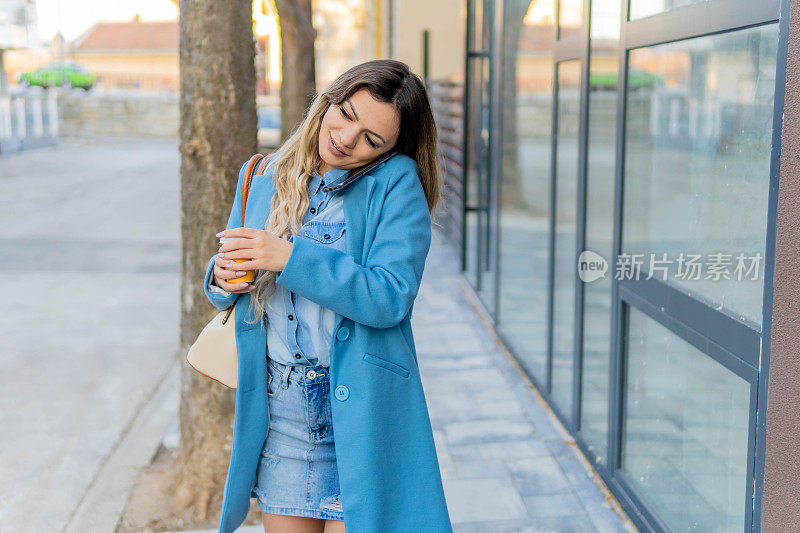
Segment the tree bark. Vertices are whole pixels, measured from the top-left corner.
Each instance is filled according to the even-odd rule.
[[[314,41],[317,35],[312,23],[312,0],[275,0],[276,9],[278,13],[281,36],[281,65],[282,79],[280,91],[281,107],[281,141],[285,140],[299,124],[316,93]]]
[[[503,99],[504,103],[502,107],[503,143],[501,150],[503,173],[503,178],[501,182],[501,199],[504,203],[513,204],[523,198],[522,191],[518,157],[517,102],[517,87],[516,82],[519,39],[524,17],[530,4],[530,0],[515,0],[504,4],[503,63],[499,70],[503,79]]]
[[[218,514],[229,459],[235,396],[234,392],[196,372],[185,361],[185,355],[201,330],[216,312],[205,297],[202,284],[208,261],[219,248],[215,233],[225,228],[235,192],[239,167],[257,151],[257,126],[255,92],[255,47],[252,29],[252,0],[180,0],[180,115],[182,272],[181,295],[180,357],[184,363],[181,371],[180,416],[180,442],[175,468],[173,509],[179,513],[191,508],[198,519],[206,520],[211,510]]]

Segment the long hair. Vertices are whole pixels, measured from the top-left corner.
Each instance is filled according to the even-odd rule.
[[[339,105],[361,88],[366,88],[374,99],[394,105],[400,117],[399,135],[394,149],[414,159],[417,164],[419,177],[426,197],[431,219],[435,223],[434,210],[440,199],[440,171],[438,159],[436,126],[425,86],[420,77],[410,71],[408,65],[396,60],[382,59],[370,61],[354,66],[342,74],[323,92],[316,96],[305,113],[303,119],[272,156],[266,168],[274,168],[273,180],[275,188],[265,229],[280,238],[287,239],[298,232],[309,204],[308,187],[314,172],[321,169],[322,159],[319,154],[319,136],[322,120],[330,105]],[[270,297],[275,291],[276,272],[257,269],[249,306],[257,320],[261,320]]]

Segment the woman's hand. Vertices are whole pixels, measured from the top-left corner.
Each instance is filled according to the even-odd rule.
[[[231,239],[220,246],[217,258],[218,264],[236,271],[259,270],[282,271],[288,260],[292,247],[292,243],[267,231],[251,228],[242,227],[223,230],[215,236]],[[233,259],[249,259],[245,262],[234,262]],[[237,276],[230,276],[229,279]]]
[[[221,267],[227,267],[229,260],[221,258],[217,255],[213,268],[214,284],[226,291],[232,293],[247,293],[254,289],[256,285],[243,282],[229,283],[227,280],[243,276],[246,272],[234,270],[226,270]]]

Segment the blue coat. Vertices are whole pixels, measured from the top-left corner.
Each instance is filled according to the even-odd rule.
[[[410,318],[431,241],[431,221],[415,160],[400,153],[372,169],[341,191],[348,237],[347,253],[318,243],[307,237],[295,236],[289,260],[275,282],[337,313],[330,355],[331,404],[337,462],[345,526],[348,533],[452,533],[426,402],[418,368]],[[238,357],[238,378],[231,457],[224,490],[219,533],[233,532],[244,520],[249,509],[260,453],[268,431],[269,416],[266,389],[266,334],[258,321],[248,325],[243,319],[255,320],[248,309],[250,294],[242,294],[238,301],[235,326]],[[274,189],[271,170],[252,179],[246,211],[245,227],[264,229]],[[215,257],[210,258],[205,280],[206,294],[216,309],[225,310],[235,299],[208,292]],[[227,227],[239,227],[243,165]]]

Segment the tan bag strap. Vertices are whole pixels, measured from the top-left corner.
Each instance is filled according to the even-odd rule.
[[[241,194],[241,227],[244,227],[246,207],[251,181],[257,165],[260,170],[265,166],[263,164],[271,158],[271,156],[263,156],[257,153],[252,156],[248,162],[245,171]],[[233,303],[226,311],[227,311],[222,323],[225,324],[230,316],[241,294],[238,294]]]
[[[247,200],[252,177],[256,164],[264,157],[260,154],[254,154],[249,160],[245,170],[244,180],[241,191],[241,226],[244,227],[246,207]]]
[[[272,156],[264,156],[258,153],[252,156],[248,162],[245,173],[241,194],[241,226],[244,227],[247,200],[250,186],[253,175],[261,175],[266,164]]]
[[[257,175],[263,175],[265,168],[272,156],[273,155],[267,155],[269,156],[264,156],[260,163],[257,166],[256,170],[254,174]]]

